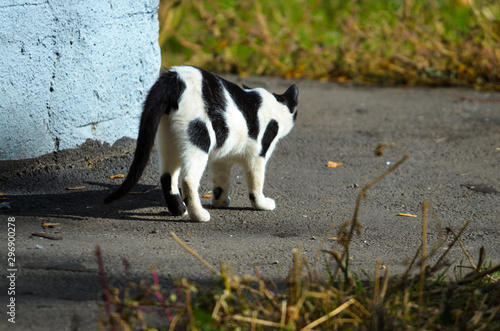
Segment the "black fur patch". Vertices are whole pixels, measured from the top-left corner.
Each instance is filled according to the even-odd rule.
[[[214,198],[217,200],[218,200],[223,192],[223,189],[221,187],[217,187],[213,189]]]
[[[252,193],[249,194],[249,198],[254,204],[256,200],[256,199],[254,194]]]
[[[271,120],[268,124],[264,133],[262,140],[262,149],[260,155],[260,156],[265,157],[266,154],[271,144],[277,135],[278,134],[279,126],[277,121],[275,120]]]
[[[206,124],[200,119],[195,119],[190,122],[188,128],[188,132],[190,140],[193,144],[208,154],[210,148],[211,142],[208,130]]]
[[[155,109],[162,108],[162,113],[169,114],[171,110],[178,110],[179,107],[178,102],[186,87],[185,83],[180,79],[177,72],[173,71],[166,71],[162,73],[157,81],[151,89],[148,97],[145,102],[145,107]]]
[[[297,116],[298,112],[296,111],[293,116],[293,120],[295,123]]]
[[[216,148],[220,148],[226,140],[229,133],[229,129],[226,123],[225,117],[225,113],[227,105],[222,84],[219,77],[205,70],[198,68],[202,74],[203,77],[202,82],[202,93],[207,113],[210,120],[216,136]]]
[[[186,207],[182,200],[181,196],[178,194],[170,194],[171,186],[171,175],[168,173],[166,173],[161,176],[161,182],[163,194],[165,198],[167,205],[169,211],[172,215],[177,216],[183,215],[186,211]]]
[[[294,113],[295,110],[298,104],[298,95],[299,91],[297,86],[294,84],[289,87],[285,93],[281,95],[277,94],[273,94],[277,101],[287,106],[290,112],[290,113]]]
[[[258,111],[261,106],[262,102],[262,98],[257,92],[253,91],[247,91],[243,90],[235,84],[221,78],[221,80],[231,96],[238,108],[242,113],[246,121],[248,132],[249,137],[256,140],[259,133],[259,128]],[[243,85],[245,89],[249,88]]]

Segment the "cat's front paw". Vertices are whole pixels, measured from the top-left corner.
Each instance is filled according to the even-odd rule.
[[[212,198],[211,203],[212,206],[216,208],[228,208],[230,204],[230,200],[232,200],[228,197],[225,199],[218,199]]]
[[[264,197],[260,198],[256,198],[253,194],[250,194],[250,199],[252,203],[252,205],[255,209],[264,210],[274,210],[276,205],[274,200],[270,198],[266,198]]]
[[[205,209],[191,210],[188,209],[188,213],[191,220],[197,222],[206,222],[210,221],[210,213],[206,210]]]

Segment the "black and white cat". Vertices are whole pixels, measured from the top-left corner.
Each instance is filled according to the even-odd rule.
[[[118,189],[106,197],[104,202],[108,203],[120,198],[128,193],[138,181],[147,163],[156,137],[160,160],[161,181],[163,193],[170,213],[174,215],[184,215],[187,211],[191,220],[205,222],[210,221],[210,214],[202,207],[198,193],[199,183],[208,162],[211,163],[213,187],[211,204],[215,207],[228,207],[230,202],[228,194],[231,168],[234,164],[241,164],[244,168],[251,203],[255,209],[272,210],[276,207],[274,200],[264,197],[263,190],[266,163],[273,151],[278,140],[290,132],[297,117],[298,89],[296,85],[290,86],[284,94],[272,94],[261,88],[251,89],[243,84],[243,89],[233,83],[200,68],[189,66],[180,66],[164,72],[150,90],[145,102],[140,124],[135,156],[126,179]],[[182,198],[177,184],[182,167]]]

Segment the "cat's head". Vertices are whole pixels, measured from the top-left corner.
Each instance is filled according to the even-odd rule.
[[[293,84],[284,93],[280,95],[278,94],[273,94],[277,101],[286,105],[289,111],[292,115],[293,117],[293,121],[295,121],[297,116],[298,98],[299,91],[298,87],[294,84]]]
[[[298,99],[299,89],[294,83],[282,94],[271,93],[277,101],[286,107],[291,115],[294,123],[297,117]],[[243,89],[248,90],[253,89],[244,84],[242,84]]]
[[[288,134],[293,127],[297,118],[298,98],[299,91],[297,86],[293,84],[282,94],[278,94],[272,93],[276,101],[276,106],[279,110],[276,115],[279,118],[278,123],[280,124],[280,128],[278,133],[278,137],[283,137]]]

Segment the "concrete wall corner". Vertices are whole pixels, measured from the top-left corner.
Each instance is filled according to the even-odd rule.
[[[157,78],[161,67],[160,50],[158,43],[158,0],[13,0],[0,2],[0,67],[4,73],[0,77],[0,160],[8,160],[30,158],[68,148],[73,148],[90,138],[111,143],[124,136],[136,138],[142,103],[149,89]]]

